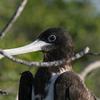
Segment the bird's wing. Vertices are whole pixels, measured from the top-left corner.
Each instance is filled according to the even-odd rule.
[[[19,86],[18,96],[18,100],[31,100],[32,96],[32,86],[34,78],[33,77],[32,73],[28,71],[26,71],[22,73],[21,76]]]
[[[54,100],[96,100],[94,96],[92,96],[92,95],[85,86],[82,81],[77,74],[76,74],[72,72],[66,72],[62,74],[57,78],[57,79],[54,86]]]

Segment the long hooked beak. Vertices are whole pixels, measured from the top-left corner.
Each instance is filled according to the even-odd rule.
[[[46,43],[46,42],[39,40],[37,40],[25,46],[17,48],[10,49],[6,49],[4,50],[7,54],[12,55],[18,55],[28,53],[37,51],[41,51],[43,47],[50,45],[50,43]],[[1,56],[0,54],[0,59],[3,58],[2,54]]]

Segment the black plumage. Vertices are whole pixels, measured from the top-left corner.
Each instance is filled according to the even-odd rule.
[[[31,83],[31,80],[33,83],[34,91],[34,95],[33,100],[51,100],[49,95],[50,95],[51,92],[48,91],[52,88],[48,86],[51,84],[52,84],[53,79],[55,79],[53,88],[52,92],[53,92],[52,98],[55,100],[96,100],[95,98],[86,87],[78,75],[72,71],[72,68],[71,63],[65,63],[59,66],[53,67],[53,66],[49,68],[50,67],[39,68],[34,77],[34,80],[33,78],[29,77]],[[46,62],[58,60],[65,58],[67,60],[74,55],[74,49],[73,45],[72,40],[68,32],[61,28],[50,28],[43,32],[42,32],[38,38],[38,40],[40,40],[50,44],[52,44],[44,47],[42,47],[42,51],[44,55],[43,61],[47,61]],[[21,87],[22,89],[21,85],[26,84],[25,82],[30,81],[28,80],[23,83],[20,80],[20,86],[19,91]],[[22,98],[20,99],[19,97],[19,100],[25,100],[27,99]],[[26,91],[28,87],[28,85],[27,84],[26,87]],[[32,100],[30,97],[27,100]],[[29,83],[29,90],[31,86]],[[26,78],[27,80],[27,76],[23,78]],[[32,93],[32,89],[31,92],[29,93]],[[32,80],[30,79],[33,79],[33,82]],[[56,78],[53,78],[54,77]],[[24,88],[23,89],[24,91]]]
[[[34,81],[33,76],[31,73],[32,72],[26,71],[21,74],[21,75],[19,87],[18,98],[18,100],[31,100],[32,98],[32,86],[34,82],[32,81]]]

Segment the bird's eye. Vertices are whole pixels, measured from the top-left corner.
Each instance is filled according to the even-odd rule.
[[[50,35],[48,38],[49,43],[50,42],[54,42],[56,40],[56,36],[54,35]]]

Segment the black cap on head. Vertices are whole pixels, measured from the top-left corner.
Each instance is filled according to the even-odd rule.
[[[40,34],[39,39],[48,43],[54,44],[58,46],[65,46],[66,45],[71,47],[72,46],[73,48],[72,40],[71,36],[70,36],[68,31],[67,31],[62,28],[50,28],[46,30]]]
[[[68,58],[72,56],[73,56],[74,52],[73,54],[73,45],[71,36],[70,36],[68,31],[67,31],[62,28],[50,28],[46,30],[40,34],[39,39],[39,40],[44,41],[47,43],[48,43],[52,44],[50,45],[53,46],[52,50],[48,52],[51,54],[50,52],[52,52],[59,56],[60,58],[64,58],[64,57]],[[61,54],[62,57],[60,57]]]

